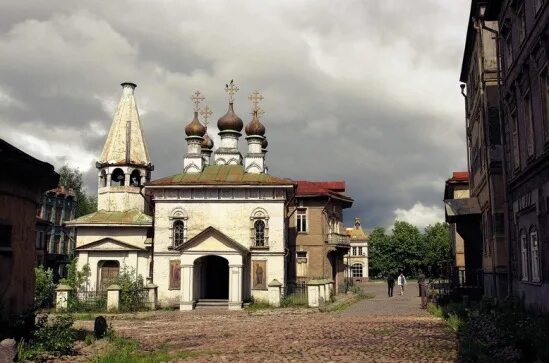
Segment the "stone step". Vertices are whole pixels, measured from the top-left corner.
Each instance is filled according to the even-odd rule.
[[[213,307],[228,306],[228,300],[220,299],[200,299],[196,304],[196,308],[203,307]]]

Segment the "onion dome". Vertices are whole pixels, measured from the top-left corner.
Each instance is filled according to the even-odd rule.
[[[249,124],[246,126],[245,131],[248,136],[252,135],[256,135],[263,136],[265,133],[265,129],[264,125],[260,122],[257,116],[257,111],[253,111],[253,117]]]
[[[207,132],[206,132],[203,137],[203,141],[201,143],[201,148],[204,149],[212,149],[214,145],[213,141],[212,141]]]
[[[262,140],[261,147],[262,149],[266,149],[268,145],[268,142],[266,137]]]
[[[185,127],[185,132],[187,136],[197,136],[202,137],[206,133],[206,129],[204,125],[202,125],[198,119],[198,113],[199,112],[195,111],[193,120]]]
[[[243,123],[242,119],[235,114],[233,107],[233,103],[231,102],[228,109],[227,113],[218,120],[217,126],[220,131],[230,130],[240,132],[243,127]]]

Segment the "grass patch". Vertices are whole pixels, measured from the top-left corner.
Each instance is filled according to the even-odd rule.
[[[260,310],[264,310],[273,309],[273,306],[272,306],[268,303],[264,301],[258,300],[253,300],[249,305],[245,307],[246,310],[252,312]]]
[[[109,342],[110,344],[105,353],[95,356],[91,361],[95,363],[143,363],[166,362],[174,360],[190,358],[198,355],[198,352],[180,351],[170,351],[164,347],[161,348],[154,351],[139,351],[140,346],[139,342],[133,339],[119,336],[113,333],[109,337]]]
[[[429,303],[427,306],[427,310],[430,314],[442,319],[446,318],[445,317],[443,309],[439,306],[433,303]]]
[[[370,299],[374,298],[376,295],[372,293],[366,293],[361,291],[350,299],[348,299],[341,303],[336,302],[322,307],[320,309],[321,312],[336,312],[345,310],[350,306],[361,300]]]

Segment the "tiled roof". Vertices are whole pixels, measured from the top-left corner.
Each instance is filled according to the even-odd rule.
[[[467,172],[462,171],[460,172],[453,172],[452,177],[452,178],[448,180],[454,181],[468,181],[469,179],[469,173]]]
[[[297,185],[296,193],[296,197],[307,197],[326,196],[333,197],[347,201],[352,203],[354,199],[344,194],[345,190],[345,181],[296,181]]]
[[[121,212],[119,211],[109,211],[101,210],[78,218],[67,222],[67,225],[96,224],[116,224],[139,225],[147,226],[152,225],[152,217],[136,209],[132,209],[130,210]]]
[[[347,228],[346,231],[347,235],[349,235],[352,241],[353,240],[367,240],[368,238],[368,236],[361,227],[357,228]]]
[[[148,186],[207,185],[293,185],[296,183],[288,179],[279,178],[268,174],[262,174],[246,173],[241,165],[212,165],[206,167],[201,173],[183,173],[155,180],[145,184]]]

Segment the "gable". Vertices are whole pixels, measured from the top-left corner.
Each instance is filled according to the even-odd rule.
[[[223,252],[229,252],[248,253],[248,249],[244,246],[215,228],[210,226],[188,241],[178,248],[180,251],[199,252],[216,252],[214,251]]]
[[[75,248],[75,250],[82,251],[144,251],[146,249],[132,245],[116,239],[107,237],[93,242],[91,242]]]

